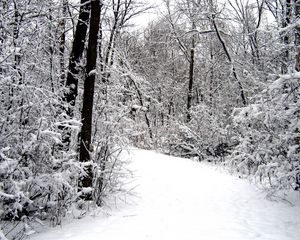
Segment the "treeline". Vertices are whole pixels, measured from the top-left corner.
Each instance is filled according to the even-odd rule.
[[[300,164],[299,95],[299,40],[300,34],[299,21],[299,1],[272,1],[266,0],[253,2],[234,0],[223,3],[215,1],[191,0],[164,0],[161,18],[151,23],[141,36],[123,34],[123,38],[128,49],[126,57],[133,72],[140,76],[138,83],[143,101],[140,105],[147,107],[147,112],[142,112],[138,122],[144,122],[145,133],[138,142],[144,141],[167,153],[225,164],[242,177],[249,177],[273,192],[282,189],[299,189]]]

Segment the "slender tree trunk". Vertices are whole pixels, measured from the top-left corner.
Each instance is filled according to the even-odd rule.
[[[295,29],[295,40],[296,52],[295,69],[296,71],[300,71],[300,27],[298,24]],[[299,19],[300,15],[300,0],[296,0],[295,5],[295,18],[298,19]]]
[[[53,72],[54,68],[53,66],[54,50],[54,43],[53,38],[51,33],[53,32],[52,27],[52,20],[53,22],[52,14],[52,10],[50,7],[49,11],[49,15],[48,15],[50,22],[48,26],[49,38],[49,51],[48,49],[49,55],[49,81],[51,85],[51,91],[54,92],[55,92],[55,88],[53,76]]]
[[[192,39],[192,40],[190,52],[189,73],[189,82],[188,87],[187,106],[187,121],[188,123],[191,119],[190,109],[192,105],[193,83],[194,85],[194,70],[195,52],[195,37],[193,34]],[[192,25],[192,30],[194,30],[196,29],[195,22],[193,22]]]
[[[84,51],[85,42],[87,33],[89,16],[90,14],[90,5],[89,0],[81,0],[81,4],[80,11],[74,37],[71,54],[70,54],[68,70],[65,85],[67,89],[63,96],[64,100],[69,105],[65,109],[67,115],[73,118],[73,107],[75,106],[76,98],[78,94],[78,75],[80,71],[79,67],[80,60]],[[69,148],[71,134],[70,130],[63,127],[62,128],[64,131],[63,139],[62,140],[66,148]],[[63,41],[65,40],[61,39],[60,51],[61,59],[64,51],[64,46],[62,49]],[[65,81],[63,80],[64,76],[62,74],[61,78],[61,82]],[[62,65],[62,58],[61,60],[61,68],[63,68],[64,62]],[[64,7],[68,7],[65,4]],[[68,1],[64,0],[62,1]]]
[[[67,0],[62,0],[62,19],[60,23],[61,32],[60,39],[59,51],[60,59],[60,68],[61,74],[60,78],[61,84],[63,87],[65,83],[65,45],[66,33],[65,35],[66,27],[67,8]]]
[[[89,18],[90,5],[89,0],[81,0],[81,4],[79,16],[74,38],[72,49],[69,61],[69,66],[66,83],[66,86],[68,90],[65,94],[64,98],[65,98],[66,102],[73,106],[75,105],[76,98],[78,94],[78,80],[77,76],[79,72],[79,63],[83,53],[84,49],[85,42],[87,30],[88,26],[87,26]],[[66,113],[70,116],[73,116],[72,108],[68,108]]]
[[[19,85],[23,83],[23,81],[22,73],[19,66],[20,65],[21,57],[19,51],[18,45],[19,35],[19,30],[21,18],[18,8],[18,5],[16,1],[14,1],[14,12],[13,31],[13,44],[15,53],[14,54],[14,60],[15,60],[13,69],[14,68],[15,69],[19,76],[18,81]]]
[[[237,82],[239,87],[240,92],[240,96],[242,100],[243,105],[246,106],[247,104],[246,98],[243,87],[237,75],[236,70],[233,63],[232,59],[226,46],[224,41],[221,36],[218,28],[216,24],[215,17],[213,14],[212,18],[212,22],[216,32],[218,38],[228,59],[228,60],[232,65],[232,69],[233,75]]]
[[[101,9],[99,0],[92,0],[91,3],[91,13],[90,26],[88,46],[87,55],[86,72],[86,76],[84,84],[83,103],[81,118],[82,120],[81,138],[80,145],[80,162],[86,162],[91,160],[90,154],[91,148],[92,123],[93,107],[94,94],[95,78],[95,74],[97,55],[97,46],[98,36],[100,21],[100,17]],[[86,170],[86,174],[81,180],[81,187],[92,187],[93,176],[91,163]],[[92,196],[88,196],[89,199]]]
[[[285,49],[283,53],[281,70],[282,74],[284,74],[288,72],[288,70],[290,63],[290,47],[288,46],[290,43],[290,36],[288,32],[286,32],[282,39],[285,46],[284,47]],[[286,0],[286,9],[282,11],[284,16],[282,26],[283,28],[286,27],[291,24],[292,12],[292,5],[291,0]]]
[[[129,76],[129,78],[133,84],[137,92],[140,104],[143,107],[147,107],[144,104],[144,103],[143,99],[142,94],[136,83],[133,78]],[[147,112],[146,110],[144,113],[146,125],[147,125],[148,129],[149,136],[152,141],[153,139],[153,133],[150,122]]]
[[[209,101],[211,109],[213,109],[214,104],[213,103],[213,93],[214,77],[215,77],[214,74],[214,60],[213,45],[211,41],[210,44],[210,59],[211,63],[210,70],[209,89]]]
[[[114,18],[114,22],[111,30],[109,39],[108,44],[104,58],[103,68],[102,70],[103,74],[102,78],[102,82],[107,83],[109,79],[110,75],[110,74],[106,72],[106,69],[110,66],[112,66],[113,62],[114,46],[114,42],[116,37],[118,26],[119,25],[120,27],[123,23],[120,22],[121,0],[117,0],[117,1],[113,6]]]

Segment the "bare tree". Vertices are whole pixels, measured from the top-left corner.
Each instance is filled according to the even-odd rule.
[[[232,73],[234,77],[237,82],[239,87],[240,95],[243,105],[246,106],[247,104],[246,97],[244,91],[244,89],[241,82],[238,77],[234,64],[234,63],[226,45],[223,39],[219,30],[216,21],[215,16],[216,15],[212,14],[212,18],[211,19],[213,23],[214,29],[215,27],[216,34],[219,40],[222,45],[224,51],[228,59],[228,60],[232,65]]]
[[[300,27],[298,23],[297,26],[295,28],[295,38],[296,54],[296,58],[295,69],[296,71],[300,71]],[[300,1],[298,0],[296,0],[295,5],[295,15],[296,19],[299,19],[300,17]]]
[[[69,64],[66,83],[66,88],[69,90],[65,93],[64,97],[67,103],[70,104],[70,107],[67,107],[67,114],[70,116],[74,115],[71,107],[75,107],[76,98],[78,94],[78,75],[80,71],[80,60],[82,56],[84,50],[86,35],[88,27],[88,23],[90,12],[90,4],[89,0],[81,0],[81,2],[78,20],[76,27],[71,54],[70,52]]]
[[[188,123],[191,119],[191,115],[190,111],[192,106],[192,102],[194,87],[195,58],[196,42],[197,31],[196,26],[196,22],[198,17],[199,11],[199,7],[200,1],[195,2],[195,1],[189,2],[191,1],[183,1],[179,3],[179,10],[186,15],[190,24],[189,34],[191,38],[190,43],[185,43],[180,37],[176,29],[174,20],[172,16],[170,5],[170,1],[165,1],[168,12],[167,18],[173,30],[174,36],[178,43],[180,48],[186,57],[189,64],[189,69],[187,94],[186,111],[186,120]]]
[[[92,151],[91,141],[92,131],[93,102],[94,98],[94,92],[96,71],[97,49],[98,36],[100,20],[101,10],[102,5],[99,0],[91,1],[91,10],[90,25],[88,47],[87,52],[86,75],[84,83],[83,103],[81,115],[82,125],[81,131],[80,148],[80,156],[79,160],[82,162],[86,162],[91,161],[90,151]],[[92,173],[92,164],[86,167],[86,174],[83,178],[80,183],[82,187],[92,187],[93,178]],[[86,196],[86,199],[91,199],[92,195],[90,194]]]
[[[67,10],[68,0],[62,0],[62,15],[60,23],[60,41],[59,45],[60,61],[60,68],[61,74],[60,75],[61,81],[61,85],[64,86],[65,84],[65,53],[66,35],[66,24]]]

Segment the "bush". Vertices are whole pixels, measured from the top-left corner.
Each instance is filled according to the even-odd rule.
[[[296,174],[300,172],[300,124],[299,126],[300,113],[299,109],[300,103],[299,96],[300,92],[299,85],[299,73],[289,75],[283,75],[275,81],[269,83],[266,89],[258,96],[255,103],[243,108],[235,109],[232,116],[233,122],[232,132],[238,139],[239,143],[234,149],[227,162],[238,173],[243,176],[252,176],[259,180],[260,183],[275,190],[295,188],[296,180],[295,182]]]

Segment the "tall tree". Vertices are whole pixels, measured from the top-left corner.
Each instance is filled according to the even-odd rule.
[[[296,54],[296,58],[295,69],[296,71],[300,71],[300,25],[298,24],[295,29],[295,38]],[[299,19],[300,17],[300,1],[298,0],[296,0],[295,5],[295,15],[296,19]]]
[[[171,10],[170,1],[167,0],[165,1],[168,12],[168,20],[172,28],[174,35],[179,46],[181,50],[185,56],[187,61],[189,65],[188,70],[189,73],[188,78],[187,96],[186,105],[186,120],[188,123],[191,119],[191,115],[190,111],[192,106],[192,101],[194,89],[195,67],[195,58],[196,40],[197,32],[196,23],[196,19],[200,16],[198,16],[200,8],[200,1],[190,1],[186,0],[178,2],[178,12],[180,13],[177,19],[179,18],[181,14],[185,16],[189,25],[190,25],[190,29],[188,29],[188,33],[184,33],[192,36],[190,41],[183,40],[179,35],[177,31],[175,22],[172,16]]]
[[[287,31],[286,33],[285,31],[283,38],[282,38],[284,46],[284,50],[282,60],[281,72],[284,74],[289,72],[289,68],[294,66],[291,66],[290,62],[294,62],[291,59],[291,50],[289,45],[291,42],[291,35],[289,31]],[[291,0],[285,0],[285,8],[283,8],[283,12],[282,27],[284,28],[290,25],[292,21],[293,11],[293,4]]]
[[[65,38],[65,34],[64,29],[61,36],[59,52],[60,54],[61,78],[60,80],[63,85],[65,80],[66,91],[63,96],[64,100],[67,104],[65,108],[66,113],[68,117],[73,117],[74,113],[73,113],[76,100],[78,93],[78,79],[80,71],[80,61],[85,48],[85,42],[88,28],[88,24],[90,13],[90,4],[89,0],[81,0],[80,10],[73,41],[72,48],[69,59],[69,63],[66,82],[65,79],[65,74],[63,71],[64,64]],[[69,129],[62,127],[63,131],[63,145],[64,143],[67,150],[71,140],[71,133]],[[64,14],[66,13],[67,4],[66,0],[63,0],[63,5],[62,9]],[[63,29],[65,28],[65,20],[62,20],[60,24]]]
[[[96,69],[97,51],[98,34],[99,30],[101,9],[100,0],[91,0],[91,10],[90,25],[88,45],[87,54],[87,59],[84,85],[83,102],[81,117],[82,123],[80,145],[80,162],[87,162],[91,160],[90,151],[92,151],[91,144],[92,124],[94,93]],[[92,187],[93,176],[92,175],[92,166],[91,164],[87,167],[86,174],[81,181],[82,187]],[[91,199],[91,194],[86,197]]]
[[[59,53],[60,57],[60,68],[61,74],[60,73],[61,83],[62,87],[65,83],[65,52],[66,34],[66,24],[67,10],[68,0],[62,0],[62,18],[60,22],[60,30],[61,32],[59,37],[60,37]]]
[[[86,36],[88,27],[88,23],[90,12],[90,0],[81,0],[81,2],[78,20],[76,27],[72,48],[69,61],[69,67],[67,75],[66,86],[68,90],[65,94],[65,98],[66,102],[73,106],[75,105],[76,98],[78,94],[78,75],[80,66],[79,65],[84,49]],[[67,109],[67,114],[71,116],[73,115],[72,110],[69,106]]]
[[[188,86],[187,103],[187,121],[188,123],[191,119],[191,115],[190,111],[192,104],[192,97],[194,81],[195,55],[195,50],[196,44],[195,35],[196,27],[195,20],[195,16],[192,16],[192,27],[191,31],[193,32],[191,43],[190,51],[189,66],[189,82]]]
[[[239,78],[238,77],[236,69],[234,65],[234,63],[226,45],[222,37],[217,25],[216,21],[215,17],[216,18],[215,14],[212,14],[211,20],[212,20],[213,25],[215,29],[216,34],[221,44],[230,64],[232,64],[232,73],[236,81],[237,81],[240,93],[240,96],[243,104],[245,107],[247,103],[245,94],[243,86]]]

